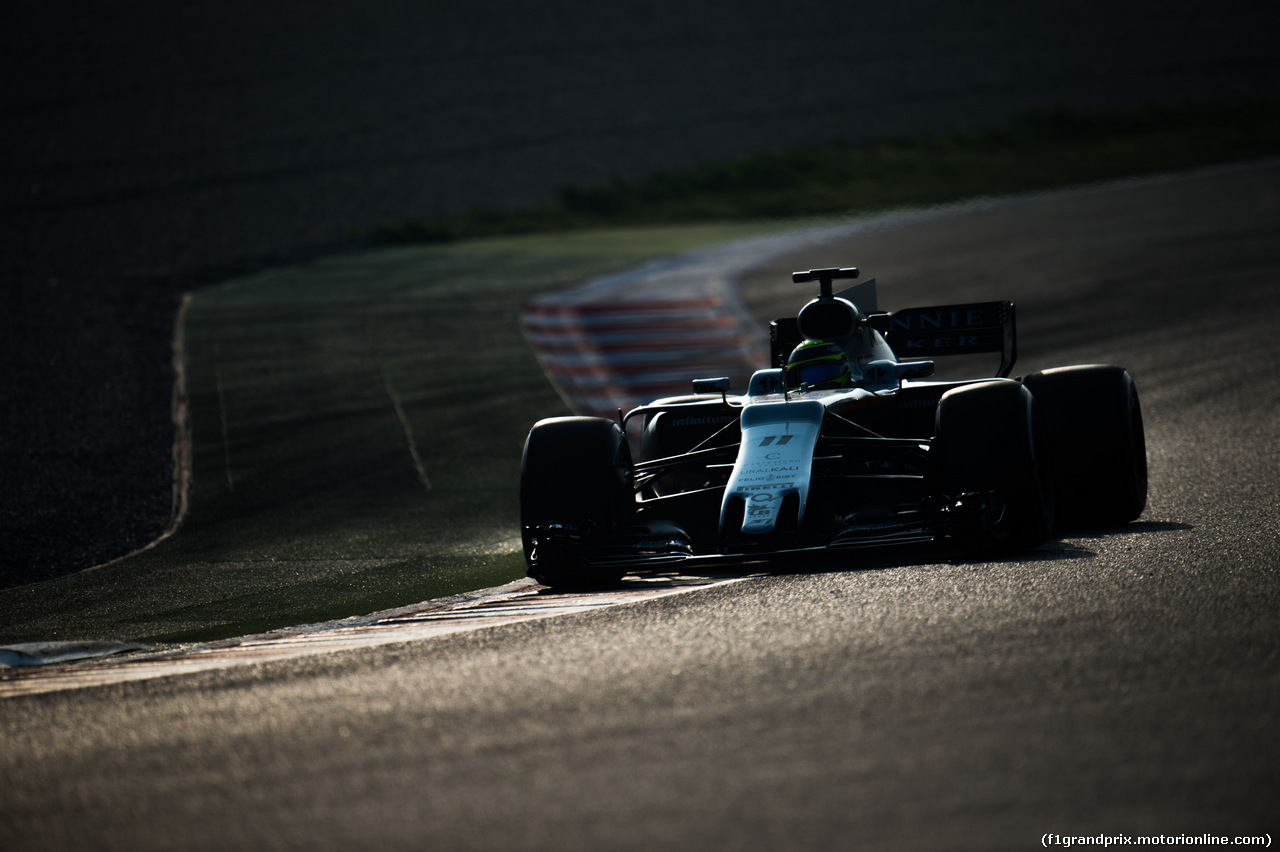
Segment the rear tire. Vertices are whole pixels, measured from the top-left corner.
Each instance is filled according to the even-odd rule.
[[[999,503],[999,514],[963,535],[966,542],[981,549],[1018,550],[1036,546],[1046,541],[1054,521],[1054,503],[1046,455],[1046,444],[1035,399],[1021,384],[1010,380],[997,380],[953,389],[943,395],[937,408],[934,439],[930,451],[930,475],[935,490],[951,498],[966,494],[993,494]]]
[[[547,586],[590,586],[619,581],[623,571],[594,567],[589,563],[618,526],[633,523],[636,511],[630,451],[626,437],[616,422],[603,418],[581,417],[561,417],[536,422],[526,441],[522,461],[520,492],[522,539],[529,576]]]
[[[1137,390],[1130,373],[1118,366],[1074,366],[1043,371],[1027,377],[1024,383],[1037,400],[1045,420],[1053,463],[1059,514],[1064,523],[1079,525],[1111,525],[1127,523],[1139,517],[1147,504],[1148,473],[1143,421]]]

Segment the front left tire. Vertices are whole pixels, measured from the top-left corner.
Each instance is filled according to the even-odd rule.
[[[958,534],[964,543],[979,550],[1020,550],[1037,546],[1046,540],[1054,524],[1055,506],[1044,431],[1034,396],[1018,382],[1011,380],[994,380],[948,390],[941,398],[936,412],[935,431],[929,454],[929,476],[935,491],[953,504],[980,501],[979,518]]]
[[[551,587],[582,587],[617,582],[623,572],[593,564],[592,558],[601,552],[614,530],[634,522],[636,510],[630,450],[623,430],[613,420],[589,417],[561,417],[538,421],[529,433],[522,458],[520,497],[522,539],[529,577]]]

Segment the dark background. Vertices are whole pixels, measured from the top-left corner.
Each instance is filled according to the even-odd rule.
[[[0,587],[21,584],[101,563],[145,544],[168,524],[171,499],[170,345],[181,293],[239,274],[363,246],[369,227],[388,221],[544,201],[563,185],[600,182],[806,142],[992,126],[1029,107],[1110,105],[1280,92],[1280,31],[1270,5],[1257,2],[987,2],[976,6],[932,0],[891,4],[850,2],[444,2],[72,2],[22,0],[8,4],[0,40],[0,348]]]

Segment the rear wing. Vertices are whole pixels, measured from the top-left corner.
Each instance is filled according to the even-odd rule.
[[[1016,335],[1014,302],[1001,301],[906,309],[892,313],[880,312],[870,313],[866,320],[869,326],[882,333],[897,357],[901,359],[989,353],[998,352],[1002,358],[996,376],[1008,378],[1016,360]],[[780,318],[770,323],[772,367],[784,366],[790,351],[802,341],[794,318]]]
[[[898,358],[919,358],[999,352],[1002,358],[996,376],[1008,377],[1017,358],[1014,302],[1000,301],[905,309],[891,313],[875,313],[868,316],[867,324],[881,332]]]

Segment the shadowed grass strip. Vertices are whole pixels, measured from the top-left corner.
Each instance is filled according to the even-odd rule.
[[[1263,99],[1091,110],[1049,109],[1024,113],[1002,128],[951,133],[924,139],[887,138],[861,142],[830,142],[742,156],[689,171],[656,173],[639,179],[615,179],[605,185],[563,188],[549,204],[512,210],[477,207],[464,215],[387,224],[376,229],[374,238],[383,243],[435,243],[494,236],[621,226],[861,214],[896,207],[933,205],[975,197],[1018,193],[1280,154],[1280,102]]]

